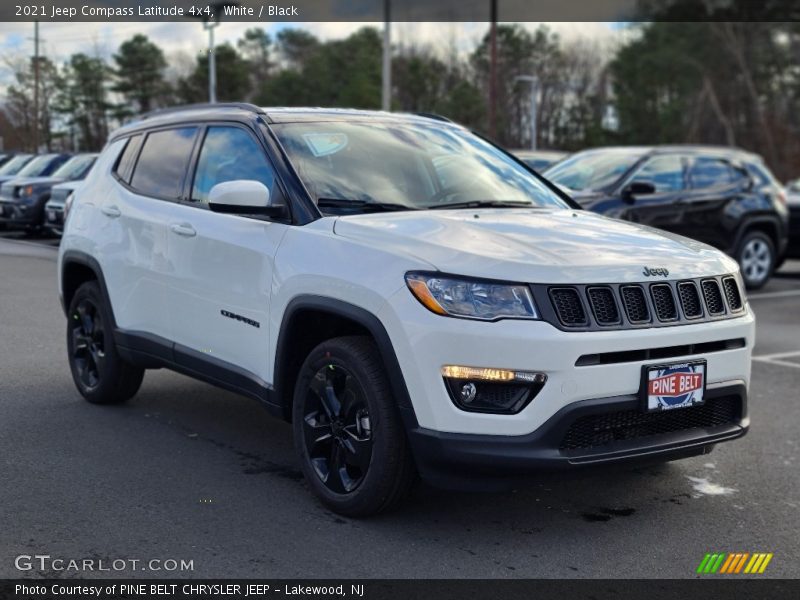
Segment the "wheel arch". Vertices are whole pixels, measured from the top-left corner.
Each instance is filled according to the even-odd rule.
[[[417,421],[401,369],[388,333],[379,318],[363,308],[337,299],[313,295],[302,295],[291,300],[285,309],[278,336],[275,355],[274,389],[276,401],[280,403],[286,421],[291,419],[294,386],[299,369],[310,351],[323,341],[344,335],[360,334],[369,336],[376,344],[401,416],[407,429],[417,427]]]
[[[102,269],[98,261],[93,257],[81,251],[69,250],[63,254],[61,262],[61,296],[62,308],[66,315],[73,297],[79,286],[88,281],[96,281],[100,287],[101,293],[112,318],[112,324],[116,329],[116,322],[107,289]]]
[[[781,228],[778,219],[771,216],[764,215],[747,218],[740,226],[736,236],[735,243],[732,249],[732,254],[737,256],[741,245],[742,241],[747,234],[754,231],[758,231],[767,235],[772,242],[775,249],[776,255],[780,253],[781,240],[780,235]]]

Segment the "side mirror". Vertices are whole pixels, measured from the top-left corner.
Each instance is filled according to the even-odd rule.
[[[632,181],[625,186],[622,191],[622,195],[623,199],[629,202],[635,201],[635,197],[639,195],[648,195],[656,192],[656,188],[652,183],[643,181]]]
[[[219,183],[213,186],[209,192],[208,201],[210,209],[215,212],[227,214],[250,215],[259,215],[273,217],[281,216],[284,212],[284,206],[271,204],[270,192],[268,188],[260,182],[252,180],[236,180]]]

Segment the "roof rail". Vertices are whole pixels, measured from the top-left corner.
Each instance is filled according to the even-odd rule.
[[[138,120],[144,120],[158,116],[171,113],[192,110],[215,108],[236,108],[259,114],[263,113],[262,109],[254,104],[242,102],[227,102],[225,103],[200,103],[174,106],[153,110],[138,116]]]
[[[415,112],[411,114],[421,117],[423,117],[445,122],[454,123],[451,119],[435,113],[425,112]]]

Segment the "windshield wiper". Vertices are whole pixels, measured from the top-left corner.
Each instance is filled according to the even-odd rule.
[[[323,197],[317,199],[317,206],[320,208],[344,208],[358,210],[365,212],[384,212],[408,210],[420,210],[416,207],[399,203],[377,202],[362,200],[339,198],[329,198]]]
[[[437,205],[429,206],[428,210],[437,209],[449,209],[472,208],[517,208],[521,207],[528,208],[539,208],[530,202],[518,201],[481,200],[475,201],[468,201],[449,203]]]

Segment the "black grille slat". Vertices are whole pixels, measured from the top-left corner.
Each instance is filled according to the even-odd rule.
[[[653,284],[650,288],[652,298],[657,318],[663,322],[678,320],[678,314],[677,307],[671,286],[668,284]]]
[[[579,295],[577,289],[569,287],[558,287],[550,289],[550,295],[555,309],[559,319],[565,326],[584,326],[588,325],[588,319]]]
[[[624,307],[628,318],[631,323],[643,323],[650,322],[650,314],[643,288],[638,285],[627,285],[620,288]]]
[[[699,318],[703,316],[703,310],[698,290],[694,282],[682,282],[678,284],[678,288],[682,309],[685,317],[689,319]]]
[[[587,289],[587,293],[592,311],[596,321],[601,325],[615,325],[621,322],[620,314],[612,289],[608,287],[591,287]]]
[[[737,312],[743,308],[743,302],[739,287],[734,277],[725,277],[722,281],[725,295],[729,309],[733,312]]]
[[[715,279],[706,279],[708,280],[703,280],[701,284],[707,311],[709,315],[717,316],[725,313],[725,306],[719,284]]]
[[[741,401],[738,396],[723,396],[717,398],[709,399],[702,405],[662,412],[646,413],[639,410],[625,410],[580,417],[571,424],[561,442],[559,449],[569,451],[581,450],[602,451],[603,447],[616,442],[640,439],[694,429],[711,428],[738,422],[741,414]]]
[[[738,318],[746,314],[746,297],[735,275],[728,274],[712,277],[700,277],[678,280],[659,280],[622,283],[579,283],[529,284],[541,314],[541,318],[559,329],[567,331],[584,330],[614,330],[667,327],[724,319]]]

